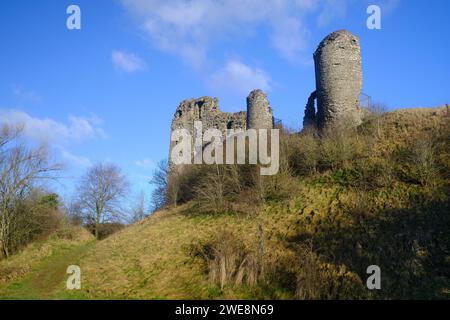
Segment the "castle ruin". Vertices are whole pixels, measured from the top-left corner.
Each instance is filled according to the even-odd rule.
[[[361,122],[362,111],[360,107],[359,99],[362,89],[362,80],[361,51],[359,38],[348,31],[344,30],[340,30],[332,33],[325,38],[319,45],[314,55],[316,82],[316,91],[312,93],[305,109],[304,127],[313,125],[319,128],[323,128],[330,125],[341,124],[348,126],[358,126]],[[317,111],[315,107],[315,101],[317,101]]]
[[[253,90],[247,98],[247,128],[258,129],[272,129],[274,125],[274,121],[272,109],[269,104],[266,94],[261,90]]]
[[[172,132],[177,129],[187,129],[193,137],[195,134],[194,121],[201,121],[203,130],[204,131],[211,128],[219,129],[222,133],[226,134],[228,129],[232,129],[236,130],[240,129],[245,130],[249,128],[256,129],[272,129],[274,121],[272,109],[266,95],[263,91],[258,89],[251,92],[247,99],[247,111],[242,111],[234,113],[220,111],[217,98],[203,97],[196,99],[191,99],[182,101],[176,110],[171,127]],[[170,151],[173,147],[175,142],[171,142]]]
[[[332,125],[341,124],[348,126],[358,126],[362,121],[363,110],[360,105],[359,99],[362,89],[361,51],[359,38],[344,29],[330,34],[320,43],[314,55],[316,82],[316,90],[311,93],[306,106],[303,124],[304,128],[311,127],[321,129]],[[273,112],[265,93],[260,90],[253,90],[247,98],[247,110],[234,113],[222,112],[219,107],[217,98],[205,97],[194,99],[185,100],[177,107],[172,123],[171,130],[186,129],[193,135],[195,135],[194,121],[201,121],[204,129],[215,128],[225,133],[230,129],[272,129],[274,125]],[[172,150],[173,142],[170,148]]]

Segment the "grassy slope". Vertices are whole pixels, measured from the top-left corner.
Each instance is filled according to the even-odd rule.
[[[14,278],[0,283],[0,298],[70,298],[147,299],[188,298],[192,299],[225,298],[288,298],[293,297],[281,289],[268,293],[261,289],[253,289],[242,287],[238,289],[228,288],[221,290],[209,284],[203,261],[192,257],[192,244],[206,241],[222,230],[232,230],[248,245],[256,242],[260,226],[263,232],[266,259],[272,261],[288,261],[294,253],[291,243],[301,234],[314,234],[319,238],[333,237],[332,233],[320,235],[325,229],[319,227],[324,224],[336,225],[336,231],[350,220],[344,215],[338,215],[355,202],[358,192],[341,186],[328,183],[326,175],[323,183],[316,179],[298,180],[293,188],[290,201],[270,203],[260,212],[254,216],[232,215],[211,216],[191,214],[196,210],[191,203],[178,208],[159,212],[142,222],[129,227],[101,242],[96,242],[86,239],[79,241],[52,240],[37,247],[31,247],[9,260],[0,263],[0,276],[9,268],[16,268],[27,260],[28,268]],[[388,130],[409,134],[411,125],[417,132],[419,120],[424,131],[442,121],[446,109],[436,109],[419,109],[388,114],[385,118]],[[373,205],[377,210],[406,208],[415,187],[400,183],[390,188],[377,190],[373,197]],[[79,264],[82,272],[82,290],[75,293],[65,291],[66,267],[71,264]],[[403,137],[397,135],[397,141]]]
[[[21,252],[7,260],[0,263],[0,299],[33,299],[76,298],[82,297],[79,292],[70,292],[61,290],[65,288],[66,276],[66,270],[69,265],[79,265],[83,254],[87,252],[87,249],[95,244],[91,235],[85,230],[81,228],[75,228],[72,239],[62,239],[54,237],[45,241],[41,241],[31,244]]]

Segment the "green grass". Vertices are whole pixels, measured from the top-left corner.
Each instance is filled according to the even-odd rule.
[[[450,256],[445,260],[450,242],[448,230],[449,220],[444,214],[448,204],[448,193],[445,201],[420,201],[425,196],[417,185],[401,181],[367,191],[366,207],[354,209],[361,191],[352,185],[356,178],[350,170],[337,170],[306,178],[293,177],[288,199],[270,201],[258,212],[251,214],[226,214],[220,215],[204,214],[192,203],[158,212],[144,221],[130,226],[104,240],[98,242],[89,238],[73,241],[55,239],[31,246],[7,261],[0,262],[0,299],[268,299],[295,299],[296,278],[293,269],[299,264],[295,245],[311,239],[322,254],[321,267],[332,275],[343,274],[349,277],[359,276],[364,279],[367,265],[385,261],[383,277],[393,284],[383,289],[392,291],[392,295],[382,296],[388,298],[411,296],[420,298],[449,297],[450,284],[440,283],[449,279],[436,277],[443,270],[450,268]],[[222,289],[209,282],[205,262],[192,254],[192,247],[209,241],[224,230],[232,231],[249,249],[257,243],[260,226],[264,236],[264,258],[268,265],[277,267],[282,278],[275,283],[263,283],[254,288],[226,286]],[[396,112],[387,117],[387,133],[392,139],[376,148],[389,149],[419,131],[418,122],[424,121],[427,128],[440,123],[449,124],[440,115],[422,119],[422,114],[433,113],[433,110],[414,110],[406,114]],[[81,266],[82,289],[78,291],[66,291],[66,270],[69,265]],[[400,123],[411,122],[410,128],[401,135],[393,129]],[[418,281],[412,287],[422,291],[413,292],[408,286],[402,293],[398,288],[410,284],[411,280]],[[397,272],[406,266],[415,266],[402,273]],[[423,283],[430,283],[430,288],[422,287]],[[2,273],[8,277],[2,282]]]
[[[83,299],[88,297],[81,291],[70,291],[66,289],[66,280],[68,276],[66,272],[68,265],[80,265],[83,255],[85,255],[89,249],[95,245],[95,241],[91,240],[86,242],[70,244],[63,243],[54,249],[52,254],[44,259],[30,272],[24,277],[6,285],[0,286],[0,299]]]

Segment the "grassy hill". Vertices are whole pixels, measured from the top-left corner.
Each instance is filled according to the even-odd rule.
[[[169,207],[154,214],[142,222],[132,225],[102,241],[97,242],[81,230],[69,240],[57,237],[30,246],[10,259],[0,262],[0,298],[101,299],[264,299],[322,298],[327,299],[366,298],[450,298],[450,234],[449,173],[450,163],[449,128],[450,110],[443,108],[399,110],[367,121],[359,130],[370,130],[370,137],[377,136],[369,143],[359,144],[360,140],[351,141],[350,149],[370,149],[370,159],[354,153],[337,165],[307,173],[291,174],[282,181],[267,181],[275,186],[267,193],[263,204],[253,204],[250,195],[246,201],[244,193],[230,200],[230,208],[219,215],[205,210],[200,201],[193,200],[175,208]],[[77,292],[65,290],[66,267],[73,264],[81,266],[83,288]],[[370,291],[365,287],[368,265],[379,265],[382,272],[382,290]],[[433,166],[425,176],[428,161],[418,161],[431,150]],[[303,171],[307,155],[297,154],[290,160],[299,162]],[[420,141],[431,135],[432,147]],[[302,146],[310,147],[306,138],[299,138]],[[320,150],[328,150],[324,141]]]

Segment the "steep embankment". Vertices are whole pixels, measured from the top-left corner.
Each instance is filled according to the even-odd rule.
[[[332,170],[308,177],[295,178],[289,188],[289,198],[267,201],[263,207],[232,214],[213,215],[200,213],[195,202],[158,212],[144,221],[131,226],[100,242],[93,241],[88,238],[73,240],[54,240],[31,246],[11,259],[0,264],[0,297],[11,298],[160,299],[271,298],[316,297],[321,298],[397,298],[448,298],[450,294],[450,229],[448,184],[436,189],[425,189],[409,178],[403,166],[392,174],[383,169],[386,179],[378,184],[369,177],[367,184],[362,185],[359,167],[351,167],[341,170]],[[393,165],[403,157],[402,146],[439,127],[448,129],[450,112],[445,108],[402,110],[386,114],[380,119],[372,120],[370,124],[380,128],[381,142],[373,146],[374,154],[379,153],[379,161],[364,163],[364,170],[384,159],[383,153],[394,150]],[[223,268],[234,259],[241,260],[246,277],[251,276],[251,266],[256,265],[264,270],[265,278],[258,286],[232,285],[237,279],[222,287],[211,282],[214,262],[211,258],[218,255],[218,247],[214,247],[219,241],[236,250],[227,253]],[[378,293],[368,292],[364,286],[367,266],[375,264],[381,266],[383,289]],[[80,291],[70,292],[65,289],[66,267],[73,264],[80,265],[82,274],[82,287]],[[448,142],[436,155],[442,165],[450,162]],[[330,285],[326,289],[316,283]]]

